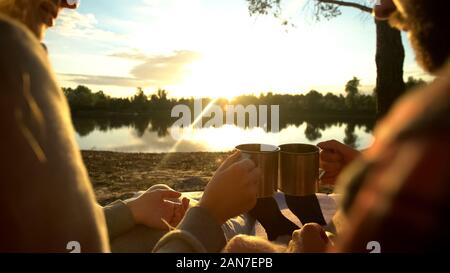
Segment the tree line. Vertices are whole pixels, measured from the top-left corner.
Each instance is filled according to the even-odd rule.
[[[367,117],[376,115],[376,110],[377,100],[375,94],[363,94],[360,90],[360,80],[355,77],[345,85],[345,94],[337,95],[332,93],[328,93],[324,95],[316,90],[312,90],[306,94],[300,94],[296,95],[288,94],[275,94],[271,92],[257,96],[253,95],[245,95],[239,96],[231,100],[225,99],[218,99],[214,103],[223,107],[227,105],[280,105],[280,114],[285,117],[301,115],[314,116],[318,115],[343,116],[353,116],[358,115]],[[75,88],[63,88],[63,91],[67,98],[73,115],[76,116],[85,115],[116,114],[156,114],[161,115],[162,113],[170,115],[170,111],[174,106],[182,104],[186,105],[193,109],[195,100],[194,98],[183,98],[177,99],[168,97],[168,91],[161,89],[149,96],[145,94],[142,88],[138,88],[134,96],[127,98],[122,98],[112,97],[106,94],[102,91],[94,92],[86,86],[81,85]],[[410,77],[406,85],[410,88],[426,83],[422,80]],[[211,102],[211,98],[203,98],[203,105],[207,105]]]

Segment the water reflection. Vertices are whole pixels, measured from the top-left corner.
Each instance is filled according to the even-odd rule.
[[[141,116],[116,116],[91,118],[74,118],[73,122],[77,135],[77,140],[81,148],[87,150],[105,150],[127,152],[165,152],[228,151],[238,144],[252,142],[260,142],[278,145],[283,143],[300,142],[315,144],[320,141],[331,139],[336,139],[356,148],[364,148],[370,145],[372,141],[372,132],[375,124],[373,120],[342,120],[330,118],[310,118],[282,119],[280,123],[280,133],[267,132],[261,128],[242,128],[235,125],[226,125],[219,128],[209,127],[211,128],[196,129],[183,136],[183,140],[176,146],[177,142],[170,134],[172,125],[175,120],[165,115]]]
[[[345,130],[345,134],[344,143],[352,147],[356,148],[356,143],[358,138],[356,134],[355,133],[355,129],[356,125],[354,123],[350,122],[351,123],[348,123],[346,128]]]

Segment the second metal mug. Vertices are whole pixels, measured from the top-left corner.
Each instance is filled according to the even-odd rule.
[[[279,178],[278,189],[284,193],[291,196],[308,196],[316,194],[318,190],[319,170],[319,155],[320,151],[318,147],[312,145],[302,144],[287,144],[279,146],[280,150],[280,160],[279,164],[280,170],[280,176]]]

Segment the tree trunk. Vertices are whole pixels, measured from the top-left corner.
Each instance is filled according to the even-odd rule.
[[[400,31],[390,27],[387,21],[381,21],[375,20],[377,35],[377,50],[376,54],[377,74],[377,83],[375,91],[377,96],[377,110],[378,118],[381,118],[388,113],[393,104],[405,93],[405,83],[403,77],[403,70],[405,54]]]

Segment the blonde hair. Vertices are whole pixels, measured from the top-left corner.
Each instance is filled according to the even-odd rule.
[[[0,0],[0,15],[4,15],[11,18],[16,20],[25,25],[27,29],[34,33],[34,34],[39,40],[42,39],[42,34],[40,29],[36,22],[37,22],[35,9],[36,9],[37,0]]]
[[[0,13],[9,16],[22,22],[26,22],[25,21],[27,14],[27,7],[30,3],[30,0],[0,0]]]

